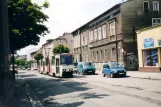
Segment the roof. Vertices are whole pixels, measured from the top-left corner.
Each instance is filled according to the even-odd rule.
[[[88,22],[77,29],[72,32],[72,34],[81,29],[85,27],[89,24],[96,20],[97,20],[102,17],[108,13],[112,10],[120,6],[122,3],[118,3],[120,4],[117,4],[112,7],[100,15]]]
[[[143,31],[155,28],[160,27],[161,27],[161,23],[160,25],[157,25],[144,28],[136,31],[137,34]]]

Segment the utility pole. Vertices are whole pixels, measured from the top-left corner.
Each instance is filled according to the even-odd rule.
[[[1,86],[0,91],[0,105],[4,105],[4,107],[8,106],[9,102],[10,101],[11,101],[12,95],[12,87],[13,89],[12,82],[12,75],[10,71],[9,73],[9,54],[10,50],[9,45],[9,41],[8,24],[8,18],[7,5],[6,0],[0,0],[0,17],[1,15],[0,20],[0,88]],[[10,102],[11,105],[12,102]]]
[[[116,33],[116,60],[118,64],[118,38],[117,37],[118,35]]]

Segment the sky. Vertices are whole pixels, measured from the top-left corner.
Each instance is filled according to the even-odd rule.
[[[49,16],[48,22],[45,23],[45,25],[49,28],[50,34],[48,34],[44,37],[41,37],[38,46],[29,46],[18,51],[19,56],[20,55],[24,55],[27,54],[27,51],[32,49],[33,48],[38,48],[42,46],[46,41],[46,40],[51,39],[57,38],[59,36],[63,35],[64,32],[68,32],[69,33],[75,30],[86,23],[93,19],[113,6],[123,1],[121,0],[48,0],[50,7],[46,9],[43,10],[43,12]],[[40,5],[45,1],[43,0],[31,0],[34,2],[39,4]]]

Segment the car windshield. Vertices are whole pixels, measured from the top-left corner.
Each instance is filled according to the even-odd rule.
[[[75,66],[77,66],[77,63],[72,64]]]
[[[122,67],[117,63],[110,63],[109,65],[111,66],[109,67],[113,69],[114,68]]]
[[[89,62],[86,62],[82,64],[85,66],[89,66],[93,65]]]
[[[72,55],[62,55],[61,58],[61,64],[70,65],[72,64]]]

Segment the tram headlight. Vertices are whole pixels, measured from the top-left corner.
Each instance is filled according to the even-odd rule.
[[[71,71],[73,71],[73,68],[68,69]]]

